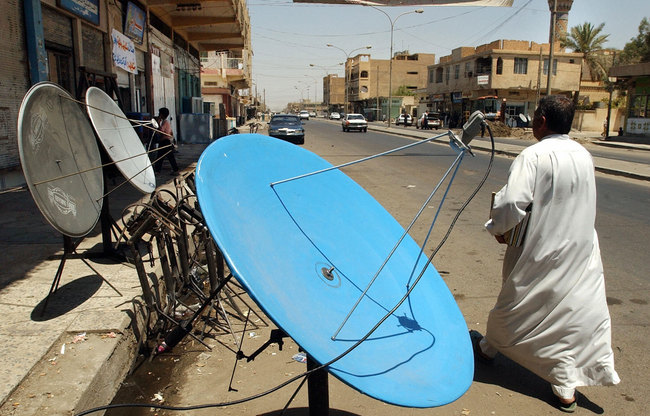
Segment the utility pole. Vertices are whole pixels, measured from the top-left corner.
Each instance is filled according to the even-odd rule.
[[[535,107],[536,109],[539,103],[541,92],[540,90],[541,86],[541,78],[543,63],[543,50],[541,45],[540,44],[539,59],[538,71],[537,84],[536,99],[535,103]]]
[[[380,75],[379,69],[379,65],[377,65],[376,78],[377,76],[376,85],[376,96],[377,94],[376,103],[376,109],[377,107],[376,114],[376,121],[380,121],[380,109],[379,104],[380,106],[379,93],[379,73]]]
[[[557,7],[557,0],[553,0],[553,5],[551,11],[551,20],[550,35],[549,44],[550,48],[549,53],[549,59],[547,75],[547,85],[546,96],[551,95],[552,85],[552,70],[554,55],[555,31],[556,27]]]

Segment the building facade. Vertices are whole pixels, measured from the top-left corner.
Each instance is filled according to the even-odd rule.
[[[392,103],[390,107],[391,117],[394,118],[404,111],[411,113],[415,107],[410,103],[414,100],[409,99],[407,108],[405,109],[403,96],[413,96],[419,88],[426,86],[427,78],[427,68],[435,63],[435,54],[429,54],[421,53],[411,54],[407,52],[395,52],[392,61],[392,77],[391,73],[391,60],[372,59],[370,54],[360,54],[347,60],[345,67],[347,78],[346,86],[348,99],[351,112],[364,113],[369,119],[385,119],[388,115],[388,97],[392,96]],[[389,86],[392,90],[389,95]]]
[[[336,74],[329,74],[323,78],[323,104],[328,112],[339,112],[343,111],[345,100],[345,79],[340,77]]]
[[[559,48],[555,48],[553,61],[549,72],[549,44],[538,44],[533,42],[512,40],[499,40],[477,47],[461,47],[453,50],[451,55],[441,57],[439,63],[428,68],[427,92],[426,105],[428,110],[439,112],[446,118],[450,127],[458,126],[466,119],[472,111],[479,109],[492,119],[498,118],[516,125],[521,113],[524,117],[531,117],[541,94],[545,94],[549,73],[551,77],[552,94],[562,94],[571,96],[580,89],[582,53],[568,53]]]
[[[625,136],[637,136],[643,138],[650,138],[650,62],[636,64],[615,66],[610,69],[609,75],[616,78],[627,85],[627,112],[623,126]]]
[[[390,60],[384,60],[372,59],[370,54],[359,54],[348,59],[345,63],[345,73],[343,77],[336,75],[330,74],[323,78],[323,101],[329,112],[334,111],[345,112],[346,103],[350,112],[363,114],[371,120],[380,119],[386,119],[389,110],[388,99],[392,94],[391,114],[394,119],[402,111],[418,111],[411,98],[417,91],[425,87],[427,79],[427,68],[435,62],[435,54],[410,54],[406,52],[398,52],[393,57],[391,78]],[[389,95],[389,86],[392,86],[393,93]],[[406,100],[402,98],[405,94],[410,97]],[[403,107],[406,101],[408,108]]]
[[[189,5],[176,2],[152,0],[8,0],[0,3],[0,10],[6,18],[0,22],[0,31],[5,41],[0,53],[5,63],[0,68],[0,81],[4,91],[0,98],[0,189],[16,185],[22,180],[17,143],[16,121],[22,99],[31,86],[42,81],[55,82],[77,99],[83,100],[87,87],[96,86],[103,89],[116,100],[127,117],[140,120],[150,118],[163,106],[170,109],[173,132],[178,133],[179,114],[195,111],[201,95],[200,74],[200,52],[219,50],[240,53],[250,46],[250,24],[245,0],[224,0],[215,4],[207,0],[198,0]],[[146,133],[139,129],[142,139]],[[237,87],[247,86],[245,81]]]

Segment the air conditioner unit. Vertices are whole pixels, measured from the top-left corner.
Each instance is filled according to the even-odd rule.
[[[203,113],[203,98],[201,97],[192,97],[192,113]]]

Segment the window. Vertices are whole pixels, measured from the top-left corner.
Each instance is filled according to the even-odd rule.
[[[476,75],[482,75],[491,74],[492,68],[492,61],[491,57],[485,57],[483,58],[477,58],[476,61],[475,72],[476,70]]]
[[[363,78],[368,78],[368,71],[364,70],[362,72],[361,70],[360,77]]]
[[[471,77],[472,75],[471,63],[470,62],[466,62],[465,64],[465,68],[464,73],[465,78]]]
[[[407,74],[412,75],[416,75],[419,73],[416,71],[408,71]]]
[[[454,66],[454,79],[459,79],[460,66],[459,64]]]
[[[527,74],[527,69],[528,59],[526,58],[516,58],[518,57],[514,58],[514,73],[517,74]]]
[[[496,74],[497,73],[499,75],[503,73],[503,60],[500,56],[497,60]]]
[[[635,95],[631,101],[632,104],[629,113],[629,117],[634,118],[644,118],[649,116],[648,109],[649,111],[648,105],[650,96],[646,95]]]
[[[429,81],[427,82],[432,83],[434,82],[434,75],[435,71],[433,70],[429,70]]]
[[[446,67],[445,70],[445,82],[448,83],[450,78],[450,67]]]
[[[442,83],[443,81],[443,68],[440,67],[436,69],[436,83]]]
[[[549,62],[548,58],[546,59],[544,59],[543,69],[543,73],[544,75],[548,75],[548,66]],[[557,75],[557,59],[554,59],[553,62],[553,75]]]

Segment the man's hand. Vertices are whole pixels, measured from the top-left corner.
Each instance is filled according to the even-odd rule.
[[[506,241],[504,236],[502,235],[496,235],[494,236],[498,243],[502,244],[506,244]]]

